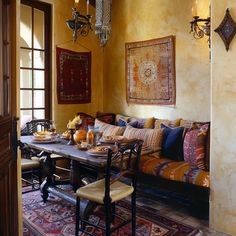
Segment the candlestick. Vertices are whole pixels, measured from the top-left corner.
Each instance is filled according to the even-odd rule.
[[[66,144],[69,145],[75,145],[74,137],[74,133],[75,129],[73,128],[69,128],[70,132],[70,141]]]

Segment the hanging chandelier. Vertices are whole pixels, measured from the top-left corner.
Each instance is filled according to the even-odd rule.
[[[96,0],[96,16],[95,33],[100,40],[100,45],[101,47],[105,46],[110,36],[111,32],[111,14],[112,4],[112,0]]]
[[[72,8],[72,15],[73,19],[69,20],[66,20],[66,23],[68,27],[72,30],[73,30],[73,40],[75,43],[79,35],[80,36],[87,36],[90,31],[92,31],[92,27],[91,20],[92,16],[89,13],[89,0],[87,0],[87,11],[86,15],[82,15],[76,8],[77,7]],[[79,0],[75,0],[75,5],[77,5],[79,4]]]

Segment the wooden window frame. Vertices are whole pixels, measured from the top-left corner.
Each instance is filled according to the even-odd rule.
[[[34,36],[33,38],[34,27],[34,23],[33,10],[32,13],[32,46],[31,48],[25,47],[20,47],[20,49],[28,49],[32,51],[32,66],[31,68],[27,67],[20,67],[20,69],[28,69],[32,71],[32,77],[33,75],[33,71],[45,71],[45,85],[44,89],[40,89],[34,88],[34,84],[33,77],[32,78],[32,88],[29,89],[25,88],[20,88],[20,90],[27,90],[32,91],[32,107],[31,109],[27,108],[20,108],[21,111],[26,110],[32,111],[32,117],[35,110],[40,110],[40,108],[34,108],[33,99],[34,95],[34,91],[45,91],[45,119],[51,119],[52,110],[51,103],[52,95],[51,97],[52,88],[51,90],[52,83],[51,66],[52,68],[51,57],[51,36],[52,28],[51,23],[52,25],[51,10],[51,6],[50,4],[38,1],[26,0],[21,0],[21,4],[40,10],[44,12],[44,28],[45,26],[44,34],[45,32],[44,39],[44,49],[41,49],[33,48]],[[34,62],[33,51],[42,51],[44,52],[44,56],[45,64],[44,69],[34,68]]]

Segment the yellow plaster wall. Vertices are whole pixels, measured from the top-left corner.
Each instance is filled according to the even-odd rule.
[[[235,58],[236,52],[236,37],[233,40],[227,53],[224,45],[218,34],[212,31],[212,64],[211,68],[212,78],[212,126],[211,161],[211,187],[210,222],[212,227],[220,231],[226,232],[232,235],[236,235],[236,199],[235,195],[236,191],[236,147],[235,143],[236,139],[236,127],[234,123],[236,115],[236,62]],[[226,8],[229,8],[233,19],[236,20],[236,9],[235,0],[216,0],[211,1],[212,15],[212,30],[216,29],[221,22],[225,14]]]
[[[104,50],[104,110],[108,112],[117,112],[133,116],[144,117],[154,116],[160,118],[176,118],[180,117],[202,121],[210,119],[210,73],[209,50],[206,38],[199,40],[194,39],[190,33],[190,26],[189,22],[192,18],[191,9],[196,0],[190,0],[186,1],[180,0],[147,0],[149,1],[137,0],[133,1],[129,0],[113,0],[112,25],[112,34]],[[172,107],[168,107],[153,105],[139,105],[126,103],[125,66],[125,42],[139,41],[168,36],[169,35],[176,35],[176,106]],[[198,13],[203,17],[209,16],[209,0],[198,0]]]
[[[58,132],[61,132],[65,130],[69,119],[73,118],[77,112],[82,111],[87,113],[93,115],[99,110],[103,110],[103,63],[102,65],[103,57],[103,49],[99,47],[99,42],[93,30],[87,37],[79,37],[76,43],[72,43],[72,31],[66,26],[65,19],[72,19],[72,8],[74,5],[74,0],[46,0],[45,2],[52,4],[53,19],[52,28],[53,32],[52,43],[52,54],[53,58],[52,71],[52,91],[53,96],[52,101],[52,116],[53,120],[55,120]],[[74,104],[62,105],[57,103],[56,86],[56,46],[60,47],[81,52],[91,51],[92,55],[91,66],[91,76],[92,92],[91,103],[85,104]],[[79,9],[82,14],[86,13],[86,0],[81,0],[79,4]],[[95,25],[95,8],[90,6],[90,13],[93,17],[92,21]]]

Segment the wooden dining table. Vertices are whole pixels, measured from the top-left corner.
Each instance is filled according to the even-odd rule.
[[[87,151],[76,148],[76,145],[67,145],[68,141],[60,138],[56,138],[55,142],[45,143],[37,142],[33,141],[33,136],[21,136],[20,141],[25,147],[32,150],[36,150],[41,156],[45,157],[43,160],[43,166],[44,172],[46,176],[40,187],[41,192],[43,201],[46,202],[48,197],[49,193],[53,194],[73,204],[76,204],[76,199],[75,194],[72,194],[59,187],[59,184],[61,187],[62,182],[54,179],[53,175],[55,174],[55,167],[53,164],[53,160],[51,157],[52,154],[57,154],[57,155],[70,160],[70,183],[74,191],[75,191],[81,186],[83,174],[92,173],[97,179],[102,177],[104,174],[104,170],[106,166],[106,157],[96,156],[90,155]],[[92,208],[86,201],[82,210],[82,214],[86,214]]]

